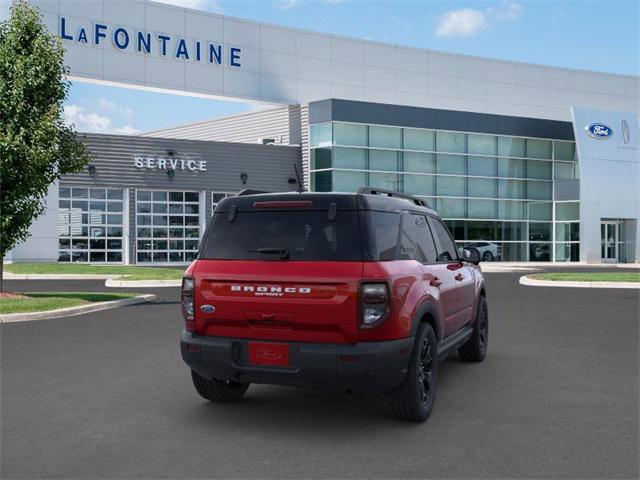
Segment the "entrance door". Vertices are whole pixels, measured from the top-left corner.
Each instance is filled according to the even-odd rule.
[[[618,246],[619,223],[614,221],[603,221],[601,224],[601,256],[603,262],[609,262],[613,263],[618,262],[619,257]]]

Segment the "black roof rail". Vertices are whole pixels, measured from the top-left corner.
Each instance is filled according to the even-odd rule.
[[[244,189],[236,194],[236,196],[244,196],[251,195],[262,194],[271,193],[269,192],[252,189]]]
[[[380,195],[408,200],[416,204],[416,205],[428,208],[431,208],[426,200],[421,199],[407,194],[390,190],[382,189],[374,187],[360,187],[357,192],[359,194],[363,194]]]

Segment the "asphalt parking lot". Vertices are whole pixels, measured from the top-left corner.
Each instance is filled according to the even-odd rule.
[[[491,326],[489,354],[482,364],[465,364],[453,356],[442,365],[435,409],[428,423],[416,425],[389,419],[380,400],[360,393],[349,395],[341,391],[252,385],[244,401],[231,405],[210,404],[195,394],[177,344],[181,327],[177,289],[157,289],[157,302],[62,319],[1,325],[1,419],[2,478],[440,478],[639,478],[639,291],[526,287],[516,284],[521,273],[487,273]],[[9,290],[104,290],[100,281],[58,282],[6,281]]]

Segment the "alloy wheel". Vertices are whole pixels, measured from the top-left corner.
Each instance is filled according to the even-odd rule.
[[[418,381],[420,389],[420,394],[422,402],[427,402],[433,390],[432,382],[433,372],[433,348],[432,344],[429,340],[429,338],[425,338],[423,342],[420,354],[420,362],[418,370]]]
[[[488,327],[486,307],[483,307],[480,312],[479,325],[479,336],[480,348],[483,353],[486,347],[488,334]]]

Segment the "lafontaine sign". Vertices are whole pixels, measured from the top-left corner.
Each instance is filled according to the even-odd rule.
[[[224,46],[218,43],[184,38],[160,33],[153,33],[117,26],[95,23],[91,26],[81,25],[71,26],[65,17],[60,17],[60,37],[64,40],[78,44],[99,46],[107,41],[111,41],[116,50],[153,55],[181,60],[214,65],[224,65],[237,68],[241,68],[241,48],[232,46]]]
[[[182,159],[174,157],[167,158],[159,157],[134,157],[134,164],[136,168],[148,170],[178,170],[196,172],[207,172],[207,164],[205,160]]]

